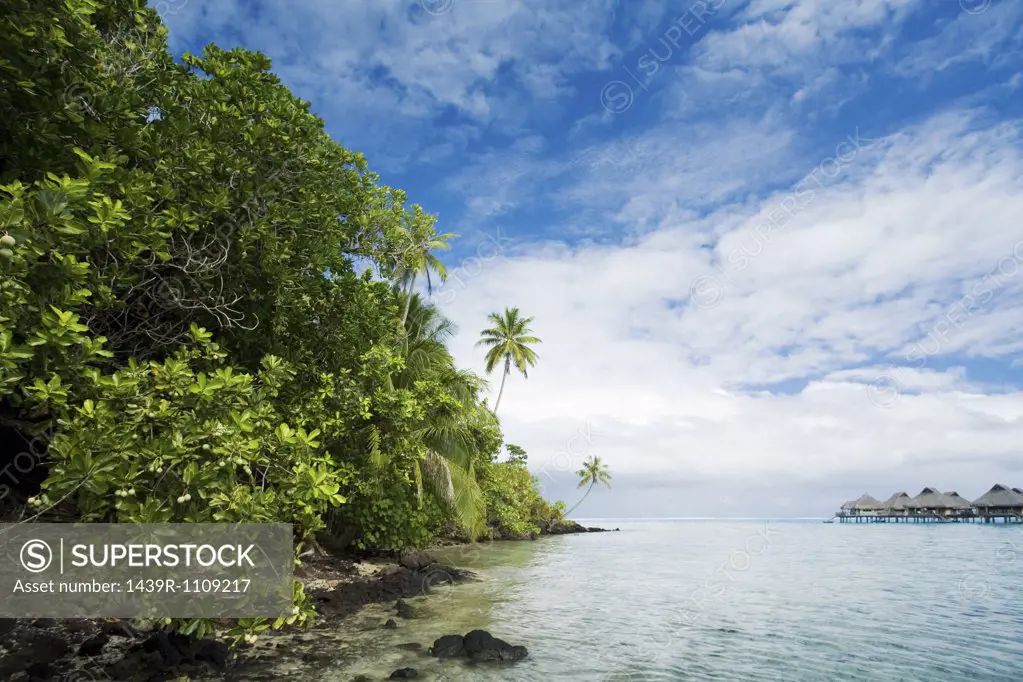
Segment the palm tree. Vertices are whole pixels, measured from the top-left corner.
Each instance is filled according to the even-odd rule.
[[[597,483],[601,483],[610,489],[611,475],[607,466],[604,464],[599,456],[591,456],[585,460],[581,469],[576,472],[580,479],[579,483],[577,487],[581,488],[588,485],[586,492],[580,500],[569,510],[563,515],[566,517],[585,500],[592,489]]]
[[[504,360],[504,370],[498,396],[493,410],[496,414],[503,392],[506,378],[510,374],[512,363],[528,379],[527,368],[536,365],[538,356],[528,345],[543,343],[540,339],[531,335],[532,331],[528,326],[534,319],[520,317],[519,308],[506,308],[502,316],[497,313],[491,313],[487,319],[495,325],[481,332],[481,338],[476,345],[489,347],[486,356],[486,371],[489,375],[500,362]]]
[[[412,213],[407,214],[401,237],[401,255],[394,264],[392,276],[400,288],[404,290],[405,304],[401,325],[405,325],[410,309],[412,293],[417,278],[421,273],[427,277],[427,290],[432,295],[432,281],[431,272],[436,273],[442,282],[446,280],[447,274],[446,266],[434,255],[433,251],[450,249],[448,241],[460,235],[452,233],[436,234],[434,227],[434,217],[424,213],[417,204]]]

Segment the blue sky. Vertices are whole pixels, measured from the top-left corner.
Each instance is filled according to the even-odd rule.
[[[275,72],[324,119],[338,142],[365,153],[375,171],[439,217],[440,228],[463,235],[445,258],[453,274],[436,299],[463,330],[452,347],[464,365],[483,368],[472,343],[488,312],[515,304],[534,317],[543,342],[540,365],[527,381],[512,377],[500,407],[508,440],[524,446],[553,494],[571,497],[571,473],[589,453],[604,456],[617,476],[613,493],[594,494],[579,512],[593,516],[820,515],[866,490],[879,497],[932,485],[976,498],[996,481],[1021,486],[1019,445],[1023,440],[1023,152],[1023,3],[1006,0],[709,0],[630,3],[602,0],[240,1],[175,0],[161,4],[175,52],[198,51],[208,42],[259,50],[272,58]]]

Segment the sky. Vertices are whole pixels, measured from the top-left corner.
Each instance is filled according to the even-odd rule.
[[[507,441],[523,446],[548,495],[576,503],[575,471],[589,455],[601,456],[613,473],[612,490],[594,489],[575,517],[825,517],[865,491],[881,499],[931,486],[975,499],[996,482],[1023,488],[1023,4],[1017,0],[647,0],[164,0],[152,3],[169,24],[171,50],[199,52],[208,43],[263,51],[282,80],[319,115],[335,141],[364,153],[380,178],[438,217],[438,229],[461,235],[444,254],[450,278],[432,297],[459,328],[451,349],[461,365],[483,372],[482,352],[474,346],[488,313],[518,306],[543,342],[530,377],[510,375],[499,410]]]

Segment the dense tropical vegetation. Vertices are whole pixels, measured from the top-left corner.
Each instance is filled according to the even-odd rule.
[[[4,505],[27,504],[35,517],[128,522],[288,522],[307,540],[323,532],[345,546],[379,550],[425,545],[442,531],[474,537],[532,535],[564,509],[543,501],[519,447],[510,461],[497,462],[504,438],[494,412],[485,405],[485,380],[457,366],[445,344],[454,329],[435,307],[415,293],[417,278],[445,277],[444,265],[433,254],[456,235],[437,233],[435,219],[398,190],[381,184],[363,156],[330,140],[318,118],[272,74],[266,56],[210,46],[177,62],[167,50],[164,25],[141,0],[7,0],[0,12],[0,276],[0,464],[9,463],[27,440],[40,435],[45,443],[37,470],[22,478]],[[491,317],[489,370],[502,360],[523,372],[536,363],[528,322],[515,309]]]

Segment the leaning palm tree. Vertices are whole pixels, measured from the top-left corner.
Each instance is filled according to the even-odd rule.
[[[481,338],[475,345],[489,347],[486,356],[486,371],[489,375],[500,362],[504,360],[504,369],[499,393],[493,409],[496,414],[503,392],[505,381],[511,371],[512,362],[524,377],[528,378],[527,369],[536,364],[538,356],[528,345],[543,343],[540,339],[531,335],[532,331],[528,326],[534,318],[522,318],[518,308],[506,308],[503,314],[491,313],[487,319],[495,325],[481,332]]]
[[[417,277],[421,274],[427,278],[427,291],[432,294],[433,280],[430,273],[436,273],[442,282],[446,280],[447,274],[446,266],[432,253],[438,250],[446,250],[450,248],[448,241],[459,235],[452,233],[437,234],[434,228],[434,217],[424,213],[418,204],[408,216],[400,238],[401,255],[393,265],[391,276],[403,291],[405,299],[405,305],[401,323],[404,328],[409,312],[413,290]]]
[[[572,508],[565,512],[564,517],[566,517],[585,500],[589,493],[597,483],[601,483],[609,489],[611,488],[611,475],[607,466],[604,464],[599,456],[591,456],[585,460],[581,469],[576,472],[580,479],[578,488],[588,486],[584,495]]]

